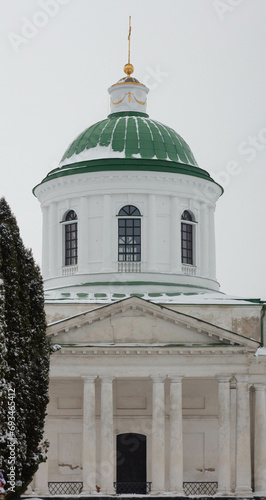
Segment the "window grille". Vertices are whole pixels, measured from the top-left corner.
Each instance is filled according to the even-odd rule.
[[[118,218],[118,262],[141,262],[141,219],[138,217],[141,215],[139,210],[135,206],[131,205],[127,205],[122,208],[119,212],[118,216],[122,218]]]
[[[191,213],[186,209],[181,216],[181,256],[182,264],[186,264],[193,265],[194,263],[194,228],[193,219]]]
[[[65,233],[65,261],[64,265],[67,266],[76,265],[78,261],[78,228],[77,219],[77,215],[75,211],[71,210],[66,214],[65,221],[65,225],[64,229]]]

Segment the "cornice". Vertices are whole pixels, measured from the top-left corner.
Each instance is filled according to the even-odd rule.
[[[120,193],[123,186],[119,186],[118,182],[124,181],[130,188],[130,192],[154,194],[160,194],[174,196],[185,196],[189,195],[191,198],[198,199],[202,202],[214,204],[220,195],[220,187],[209,179],[178,173],[146,171],[128,171],[130,170],[119,171],[111,170],[113,171],[77,173],[70,176],[66,176],[53,178],[44,183],[39,184],[35,189],[37,197],[41,203],[61,200],[68,196],[68,198],[79,196],[88,196],[91,194],[113,194]],[[183,192],[186,186],[194,191],[191,192]],[[156,187],[152,186],[151,183],[158,184],[158,193]],[[180,186],[180,193],[177,192],[177,186]],[[136,186],[133,185],[135,180]],[[71,193],[69,188],[71,185]]]
[[[176,347],[164,347],[160,348],[151,346],[148,348],[139,346],[138,348],[134,347],[125,347],[123,348],[114,346],[106,347],[106,346],[94,348],[94,347],[83,346],[79,345],[78,347],[72,346],[66,346],[62,345],[60,350],[53,354],[53,360],[57,357],[70,357],[74,356],[83,357],[97,357],[101,356],[122,357],[126,356],[131,357],[153,357],[174,355],[175,356],[180,355],[186,357],[192,357],[218,356],[225,355],[233,358],[237,355],[243,355],[248,356],[252,351],[245,347],[229,347],[221,346],[201,347],[186,347],[182,346]]]

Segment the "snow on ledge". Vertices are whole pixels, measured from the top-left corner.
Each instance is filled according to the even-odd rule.
[[[256,357],[261,356],[266,356],[266,347],[261,347],[259,348],[258,348],[255,354]]]

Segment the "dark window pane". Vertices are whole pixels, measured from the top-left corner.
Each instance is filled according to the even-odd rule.
[[[77,263],[78,251],[78,230],[77,223],[73,223],[65,225],[65,265],[76,265]],[[74,211],[69,211],[68,215],[72,212],[76,215]],[[74,217],[72,213],[71,217]]]
[[[182,263],[187,264],[193,265],[193,226],[190,224],[181,223],[181,255]],[[189,217],[190,215],[188,211]]]
[[[140,245],[141,241],[141,237],[140,228],[141,220],[139,219],[125,218],[127,219],[118,219],[118,226],[119,229],[118,234],[118,247],[119,261],[128,261],[128,262],[141,260],[141,247]],[[133,209],[128,210],[128,212],[132,211]],[[123,228],[121,224],[123,220]],[[136,207],[133,207],[135,211]]]
[[[182,214],[181,219],[184,220],[192,221],[193,220],[192,216],[188,210],[185,210]]]
[[[128,206],[124,206],[119,212],[118,215],[121,216],[139,216],[141,215],[139,209],[137,207],[130,205],[126,205]]]
[[[68,221],[77,220],[77,215],[75,211],[71,210],[66,214],[65,219],[65,221]]]

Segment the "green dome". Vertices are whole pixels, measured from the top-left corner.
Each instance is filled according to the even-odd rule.
[[[129,112],[122,112],[109,115],[107,119],[101,121],[93,125],[80,134],[69,147],[61,160],[60,167],[75,163],[106,158],[144,159],[153,160],[163,160],[198,167],[195,159],[191,150],[185,141],[172,129],[156,121],[152,120],[145,113]]]
[[[152,171],[176,173],[203,178],[209,181],[214,182],[206,170],[199,168],[191,150],[185,141],[171,128],[149,118],[147,114],[134,111],[124,111],[110,114],[107,118],[91,126],[78,136],[68,148],[57,168],[49,172],[47,176],[42,180],[41,184],[55,178],[88,172],[107,171]]]

